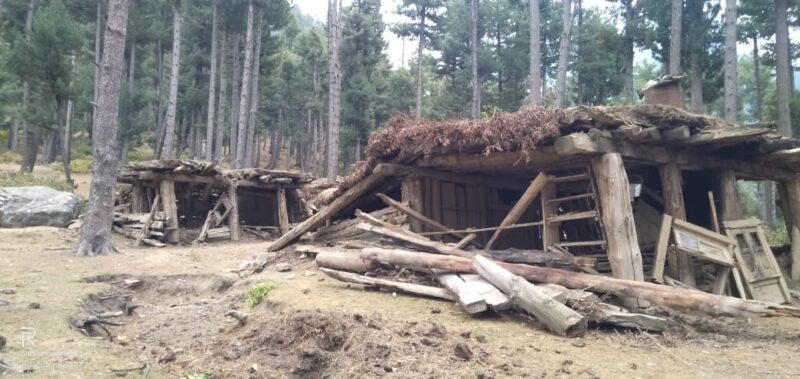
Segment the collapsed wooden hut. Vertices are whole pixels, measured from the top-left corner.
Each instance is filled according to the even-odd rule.
[[[757,220],[744,220],[736,187],[739,180],[772,181],[777,184],[779,205],[791,237],[791,278],[800,279],[800,142],[782,137],[768,128],[734,126],[716,118],[688,113],[672,106],[646,105],[638,106],[582,107],[555,110],[532,108],[515,113],[499,113],[485,120],[436,121],[406,117],[394,118],[387,128],[372,134],[366,152],[368,160],[341,183],[336,195],[326,207],[275,241],[269,250],[279,250],[330,220],[351,217],[357,208],[369,212],[397,200],[419,216],[409,215],[411,230],[431,239],[465,246],[465,236],[481,250],[555,251],[595,262],[586,269],[627,280],[653,281],[780,303],[790,301],[787,286]]]
[[[260,236],[274,235],[278,236],[289,231],[291,224],[304,220],[308,212],[298,193],[300,187],[312,181],[314,177],[303,173],[255,168],[223,170],[214,162],[183,160],[158,160],[131,163],[119,170],[117,181],[130,184],[130,190],[123,196],[115,218],[120,224],[118,230],[124,234],[157,239],[174,244],[182,240],[203,241],[207,239],[222,239],[239,240],[243,231]],[[128,222],[132,222],[135,230],[124,230]]]

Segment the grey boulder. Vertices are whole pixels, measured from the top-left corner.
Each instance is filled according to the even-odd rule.
[[[79,197],[71,193],[59,191],[47,187],[37,186],[30,187],[6,187],[0,188],[0,227],[9,227],[14,228],[36,226],[66,227],[70,220],[77,218],[81,202]]]

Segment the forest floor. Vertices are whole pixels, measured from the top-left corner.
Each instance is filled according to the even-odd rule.
[[[8,339],[0,360],[34,370],[19,377],[32,378],[112,378],[117,376],[159,378],[213,378],[354,377],[455,377],[478,378],[526,377],[537,378],[796,377],[800,372],[800,319],[779,318],[733,319],[675,315],[666,333],[652,334],[610,329],[593,330],[581,339],[565,339],[548,334],[535,321],[510,314],[469,317],[456,304],[364,289],[327,278],[306,258],[287,253],[281,260],[291,264],[292,272],[277,272],[273,265],[262,272],[242,279],[231,271],[255,254],[265,252],[269,242],[251,240],[164,248],[134,248],[130,241],[114,236],[122,254],[78,259],[70,253],[78,238],[78,231],[41,227],[22,229],[0,229],[0,335]],[[72,322],[89,313],[101,313],[119,304],[127,293],[136,307],[130,316],[108,319],[124,325],[108,327],[114,342],[98,329],[90,337],[70,328]],[[259,281],[278,284],[263,303],[252,308],[246,305],[248,290]],[[248,315],[245,326],[224,314],[234,308]],[[141,284],[124,289],[124,279],[138,279]]]

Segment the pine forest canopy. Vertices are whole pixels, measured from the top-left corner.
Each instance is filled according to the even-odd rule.
[[[792,62],[800,53],[797,42],[788,37],[799,25],[797,0],[739,0],[735,5],[736,22],[726,26],[726,1],[696,0],[610,0],[600,9],[578,0],[401,0],[391,2],[397,23],[384,20],[386,5],[379,0],[348,0],[341,3],[326,23],[309,16],[288,0],[136,0],[129,2],[115,152],[122,163],[130,156],[183,157],[222,160],[231,165],[294,168],[324,176],[326,167],[326,151],[337,150],[336,173],[344,175],[361,156],[370,133],[385,126],[395,114],[417,114],[434,119],[487,117],[499,111],[516,111],[532,102],[531,89],[535,88],[545,106],[557,105],[556,90],[563,88],[564,105],[610,105],[639,102],[636,92],[645,82],[661,76],[672,63],[682,69],[687,110],[724,116],[726,100],[736,106],[734,118],[744,124],[766,123],[797,133],[800,128],[800,97],[794,92]],[[107,0],[1,0],[0,5],[0,124],[9,149],[24,156],[23,165],[27,171],[39,164],[89,155],[96,108],[104,32],[109,9]],[[338,133],[337,143],[328,143],[330,80],[339,80]],[[406,64],[399,68],[390,63],[387,40],[402,39]],[[726,34],[738,42],[734,65],[726,64]],[[337,47],[337,64],[330,65],[329,45]],[[634,61],[634,51],[653,58]],[[725,91],[726,75],[736,91]],[[531,33],[539,34],[538,43],[531,43]],[[531,85],[532,71],[541,84]],[[676,8],[682,17],[672,17]]]

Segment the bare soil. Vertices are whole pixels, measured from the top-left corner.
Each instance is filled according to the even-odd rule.
[[[209,372],[214,378],[354,378],[383,376],[401,378],[455,377],[474,378],[530,377],[535,378],[678,378],[697,377],[706,378],[795,377],[800,371],[800,320],[781,318],[734,319],[672,314],[673,323],[662,335],[610,329],[594,330],[582,339],[565,339],[548,334],[535,321],[510,313],[470,317],[451,303],[365,289],[326,278],[309,260],[291,254],[282,258],[292,266],[292,272],[277,272],[274,267],[244,279],[230,271],[252,256],[265,251],[268,243],[250,240],[236,244],[225,242],[196,246],[179,246],[160,249],[132,247],[129,240],[114,237],[123,254],[81,259],[70,254],[77,241],[77,231],[49,228],[0,229],[0,336],[6,337],[6,346],[0,349],[0,360],[34,370],[18,376],[29,378],[113,378],[118,377],[183,378]],[[131,305],[129,315],[107,319],[121,326],[106,326],[109,334],[94,326],[87,334],[70,326],[86,316],[120,309],[125,304]],[[246,303],[248,290],[258,282],[275,282],[278,286],[263,303],[251,309]],[[234,309],[248,316],[245,326],[225,313]],[[126,287],[125,279],[139,279],[139,285]]]

